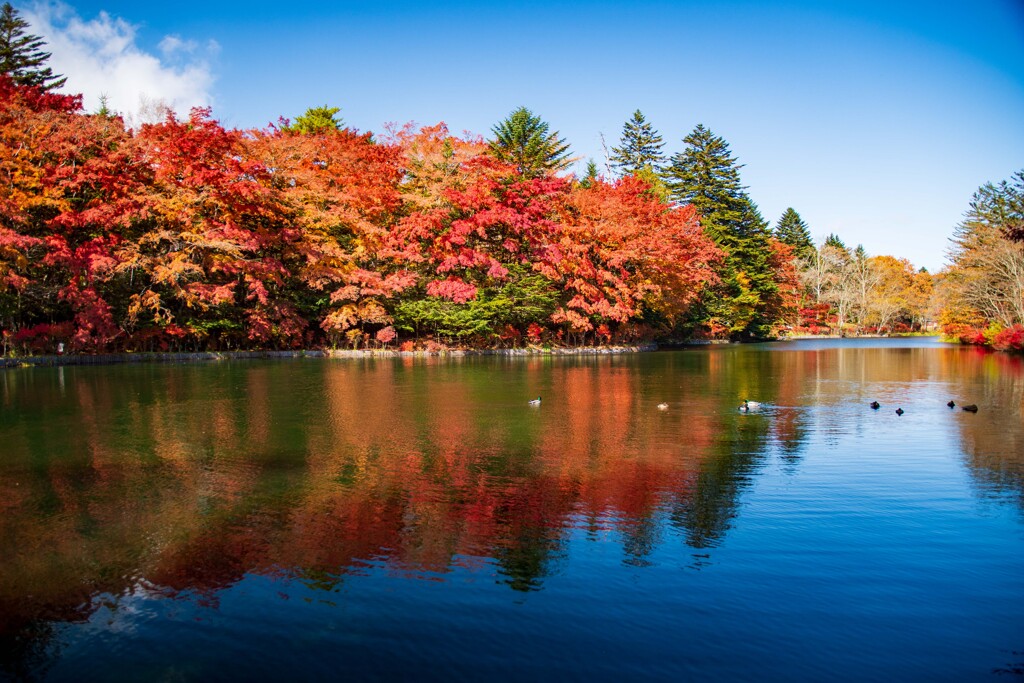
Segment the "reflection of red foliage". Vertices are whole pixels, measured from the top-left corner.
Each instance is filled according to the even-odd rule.
[[[138,577],[150,589],[216,603],[216,593],[252,573],[295,578],[322,587],[374,564],[404,573],[447,572],[453,565],[474,566],[498,557],[513,586],[525,588],[545,570],[539,565],[572,525],[588,519],[628,537],[644,527],[668,498],[688,499],[704,454],[719,427],[704,415],[678,416],[679,430],[687,435],[685,449],[650,442],[667,415],[639,409],[637,377],[625,368],[564,365],[550,379],[560,387],[561,401],[543,407],[556,418],[549,425],[572,424],[570,431],[548,426],[529,437],[527,450],[511,442],[504,428],[478,422],[476,406],[485,387],[444,380],[444,364],[416,368],[434,382],[428,402],[445,410],[428,409],[419,393],[395,393],[388,374],[409,372],[407,367],[380,365],[369,383],[359,365],[325,365],[324,393],[307,397],[311,403],[326,406],[324,427],[305,434],[304,455],[275,464],[272,448],[276,438],[269,427],[293,395],[283,388],[280,366],[247,372],[244,391],[247,414],[238,420],[236,395],[216,392],[185,418],[162,399],[138,409],[157,467],[126,467],[106,416],[118,411],[118,389],[100,391],[83,384],[76,394],[85,422],[73,432],[82,443],[73,452],[87,454],[90,477],[76,483],[56,467],[36,492],[57,490],[63,514],[42,523],[12,512],[32,509],[33,487],[0,486],[4,533],[34,535],[35,541],[19,545],[28,554],[8,559],[0,586],[0,597],[19,594],[36,552],[55,553],[67,561],[52,565],[38,600],[79,605],[84,596],[68,594],[68,586],[89,585],[92,590],[118,595],[135,589],[117,577]],[[166,400],[175,404],[193,390],[186,372],[163,389]],[[245,455],[208,462],[195,456],[197,443],[205,443],[217,453]],[[280,482],[283,475],[294,479],[285,497],[262,491],[266,481]],[[102,532],[83,534],[76,520],[87,514]],[[529,360],[530,374],[550,371],[550,363]],[[111,563],[129,563],[99,577],[90,573]],[[160,539],[138,547],[137,538]]]
[[[251,573],[299,580],[328,591],[347,575],[381,569],[419,577],[468,566],[498,572],[515,588],[528,589],[544,576],[571,528],[603,533],[637,560],[667,538],[658,535],[666,510],[699,509],[685,531],[720,528],[737,493],[729,452],[722,456],[722,438],[739,419],[748,430],[760,425],[783,449],[783,455],[797,457],[808,413],[800,409],[808,378],[849,372],[860,379],[906,377],[904,360],[844,369],[837,354],[812,351],[772,353],[773,371],[742,376],[744,389],[775,404],[771,420],[743,420],[722,394],[742,395],[731,382],[727,353],[707,353],[700,373],[716,391],[683,390],[688,410],[654,410],[646,376],[618,360],[524,359],[518,390],[524,397],[545,393],[542,416],[520,404],[526,422],[516,425],[488,418],[480,406],[494,405],[494,385],[465,380],[472,367],[410,358],[403,364],[323,363],[322,382],[301,381],[304,405],[317,412],[315,427],[294,431],[278,427],[295,409],[294,367],[269,363],[210,385],[211,373],[153,373],[164,385],[144,400],[115,376],[96,375],[93,382],[70,383],[61,401],[77,405],[64,441],[42,433],[33,437],[41,454],[61,450],[72,464],[39,468],[16,478],[0,478],[0,534],[16,549],[0,573],[0,630],[17,628],[40,611],[60,619],[82,619],[92,596],[154,589],[215,605],[217,593]],[[1006,379],[1002,404],[1018,406],[1023,357],[982,352],[939,355],[934,370],[942,379],[983,372]],[[971,444],[999,438],[999,447],[979,448],[979,453],[1023,453],[1018,432],[996,433],[977,420],[963,422]],[[4,400],[43,404],[53,398],[41,383],[11,383]],[[978,466],[1007,477],[1021,470],[1020,460],[977,457]],[[40,499],[55,509],[50,516],[38,516]],[[557,385],[557,400],[538,388]],[[145,466],[136,461],[138,447],[147,453]],[[839,392],[816,400],[849,400]],[[25,433],[14,427],[12,439],[25,441]],[[203,401],[189,401],[201,389]],[[409,381],[413,371],[423,383]]]

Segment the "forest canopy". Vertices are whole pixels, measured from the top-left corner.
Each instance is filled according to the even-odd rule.
[[[504,143],[450,135],[443,124],[405,129],[379,140],[344,126],[331,106],[312,109],[291,124],[248,131],[224,129],[205,108],[130,130],[118,116],[82,112],[79,99],[0,79],[0,129],[4,153],[0,161],[0,319],[6,350],[47,351],[62,342],[72,351],[167,348],[212,349],[387,345],[404,338],[442,344],[506,345],[642,339],[677,328],[692,305],[717,284],[715,266],[723,254],[702,232],[693,208],[660,202],[646,183],[632,176],[583,184],[559,172],[566,147],[538,116],[520,109],[495,131],[512,131],[518,151],[510,160],[494,151]]]

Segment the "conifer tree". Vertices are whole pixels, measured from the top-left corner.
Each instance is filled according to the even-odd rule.
[[[701,217],[702,225],[716,241],[721,238],[721,233],[738,224],[745,208],[745,194],[739,178],[739,166],[732,156],[727,142],[699,123],[694,130],[683,141],[685,147],[683,151],[673,155],[665,172],[666,183],[676,201],[693,206]]]
[[[814,244],[807,225],[792,207],[786,209],[776,225],[775,235],[778,240],[792,247],[796,256],[805,260],[811,258],[815,249]]]
[[[494,137],[489,143],[491,154],[501,161],[514,165],[521,176],[535,177],[566,168],[572,161],[569,157],[569,146],[557,131],[549,133],[549,124],[525,107],[519,107],[504,120],[492,128]]]
[[[584,178],[580,181],[580,185],[585,188],[591,187],[598,178],[598,168],[596,163],[591,157],[588,161]]]
[[[1020,242],[1024,240],[1024,170],[1019,170],[1008,180],[1003,180],[997,184],[987,183],[976,193],[970,206],[974,219],[999,228],[1007,239]]]
[[[342,119],[335,117],[341,108],[324,105],[319,107],[308,108],[304,114],[297,117],[294,123],[284,128],[291,132],[313,135],[340,130],[344,125]]]
[[[645,118],[640,110],[636,110],[631,119],[624,124],[619,147],[612,147],[611,165],[623,174],[631,174],[647,168],[659,174],[664,161],[664,155],[662,149],[664,145],[663,139]]]
[[[830,233],[826,238],[824,244],[826,246],[832,247],[849,255],[849,249],[838,235],[834,233]]]
[[[95,113],[95,115],[105,118],[114,118],[116,114],[109,106],[109,97],[105,94],[101,94],[99,98],[99,106]]]
[[[665,172],[666,183],[676,201],[694,206],[700,216],[704,230],[727,254],[719,273],[723,284],[718,297],[709,301],[704,312],[713,327],[724,326],[734,338],[755,338],[769,336],[774,324],[772,302],[777,299],[778,286],[774,278],[770,228],[740,182],[739,165],[731,154],[727,142],[699,124],[684,140],[685,150],[674,155]]]
[[[38,36],[25,33],[29,25],[9,3],[4,3],[0,9],[0,73],[7,75],[17,84],[40,87],[43,91],[51,91],[64,85],[66,78],[53,73],[51,68],[45,65],[52,54],[41,50],[46,44],[44,40]]]

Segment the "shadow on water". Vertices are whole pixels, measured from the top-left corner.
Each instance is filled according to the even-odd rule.
[[[985,407],[977,416],[954,415],[969,467],[981,491],[1023,500],[1022,367],[1018,358],[930,347],[877,350],[837,345],[789,345],[694,350],[605,358],[257,362],[200,365],[8,370],[0,375],[0,439],[5,445],[0,470],[0,657],[11,676],[41,675],[60,654],[62,625],[80,623],[137,595],[192,602],[216,609],[222,593],[256,575],[300,583],[305,590],[326,595],[342,592],[349,577],[376,574],[437,579],[457,570],[484,573],[515,592],[542,591],[548,578],[571,569],[571,539],[617,543],[622,563],[641,570],[655,564],[658,551],[675,544],[698,557],[723,544],[749,490],[763,469],[777,465],[787,477],[797,477],[808,445],[868,430],[866,404],[875,396],[889,407],[911,385],[941,386]],[[763,412],[744,414],[736,408],[745,397],[766,403]],[[544,396],[540,410],[526,406],[527,397]]]

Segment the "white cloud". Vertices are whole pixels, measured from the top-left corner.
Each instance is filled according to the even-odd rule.
[[[136,27],[123,19],[103,12],[91,20],[83,20],[73,8],[60,1],[38,3],[21,12],[30,25],[29,31],[42,37],[47,43],[46,49],[52,53],[49,63],[54,72],[68,77],[62,91],[83,94],[85,111],[95,111],[99,106],[101,95],[106,96],[108,107],[124,115],[130,125],[151,120],[160,109],[166,107],[185,115],[194,106],[209,106],[213,100],[211,92],[214,79],[208,61],[217,51],[218,45],[210,40],[202,49],[198,43],[173,35],[165,36],[157,46],[161,56],[148,52],[136,44]]]
[[[197,44],[193,41],[187,41],[176,35],[168,35],[163,38],[158,46],[165,57],[169,58],[175,55],[175,53],[194,53]]]

